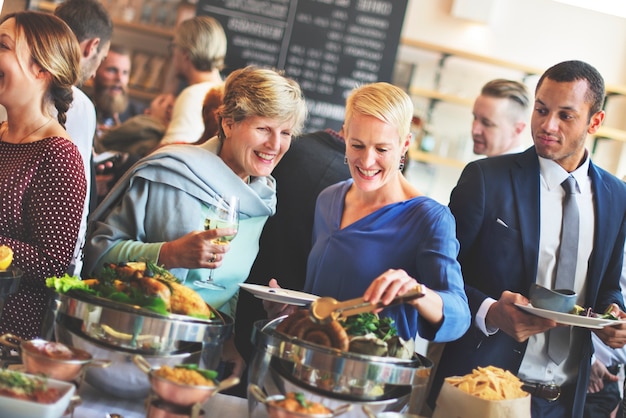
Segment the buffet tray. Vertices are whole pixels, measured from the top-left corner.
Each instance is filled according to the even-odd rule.
[[[252,339],[255,343],[257,348],[276,359],[283,360],[293,364],[294,370],[307,370],[325,378],[335,376],[343,381],[372,381],[388,387],[402,385],[412,386],[425,385],[428,381],[433,363],[426,358],[417,354],[411,359],[401,359],[393,357],[382,357],[342,351],[301,340],[278,332],[275,328],[284,318],[279,318],[272,321],[257,321],[254,326]]]
[[[234,322],[230,317],[214,310],[215,317],[211,319],[205,319],[175,314],[164,315],[141,307],[122,303],[77,291],[71,291],[65,294],[59,294],[56,303],[57,315],[78,319],[81,323],[81,331],[86,335],[102,342],[122,348],[159,353],[166,353],[176,351],[179,341],[210,343],[223,341],[231,334]]]

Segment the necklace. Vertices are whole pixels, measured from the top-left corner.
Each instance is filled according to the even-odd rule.
[[[20,144],[26,139],[37,132],[43,128],[49,123],[52,121],[52,118],[48,118],[46,122],[45,122],[40,126],[26,135],[26,136],[22,137],[19,141],[15,142],[15,144]],[[4,136],[8,131],[8,124],[5,130],[0,137],[0,142],[4,142],[3,140]]]

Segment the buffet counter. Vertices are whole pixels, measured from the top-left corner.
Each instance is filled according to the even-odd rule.
[[[146,418],[147,411],[144,405],[144,400],[130,400],[117,398],[101,392],[85,382],[83,382],[79,391],[82,403],[75,408],[73,418],[106,418],[108,414],[115,413],[119,414],[124,418]],[[203,407],[206,418],[211,417],[235,417],[239,418],[248,417],[248,403],[246,399],[218,393],[206,402]],[[257,405],[252,418],[267,418],[268,416],[262,405]]]

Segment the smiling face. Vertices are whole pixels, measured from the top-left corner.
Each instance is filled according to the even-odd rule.
[[[375,191],[398,180],[400,175],[399,165],[401,158],[408,149],[410,137],[401,140],[397,128],[374,117],[360,114],[354,113],[344,131],[346,138],[346,155],[349,167],[355,186],[364,191]]]
[[[538,155],[556,162],[569,172],[573,171],[579,166],[585,155],[585,142],[587,135],[595,133],[600,126],[604,118],[604,111],[597,112],[589,117],[590,109],[590,103],[586,96],[588,89],[588,82],[584,80],[577,80],[570,82],[559,82],[546,78],[540,86],[535,95],[535,103],[531,120],[531,125],[533,140]]]
[[[222,119],[222,126],[225,136],[220,154],[225,163],[242,179],[246,181],[249,176],[258,177],[270,175],[273,170],[290,146],[292,138],[292,121],[280,122],[271,118],[255,116],[250,116],[241,121],[235,122],[229,118]]]
[[[16,43],[18,37],[18,33],[14,18],[9,18],[0,25],[0,103],[7,105],[21,105],[33,100],[33,96],[27,92],[34,88],[40,88],[39,83],[35,83],[39,69],[38,65],[32,62],[30,58],[30,52],[24,38],[21,43]]]

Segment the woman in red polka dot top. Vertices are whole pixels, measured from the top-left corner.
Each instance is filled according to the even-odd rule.
[[[0,22],[0,104],[6,108],[7,120],[0,124],[0,245],[7,245],[14,250],[13,265],[22,270],[23,274],[18,292],[7,299],[0,320],[0,333],[13,333],[27,340],[43,336],[42,321],[52,293],[45,287],[45,278],[55,275],[63,275],[68,268],[77,239],[86,193],[86,183],[81,157],[64,128],[65,114],[72,101],[71,86],[77,81],[80,55],[79,45],[69,27],[53,15],[29,11],[7,14]]]

